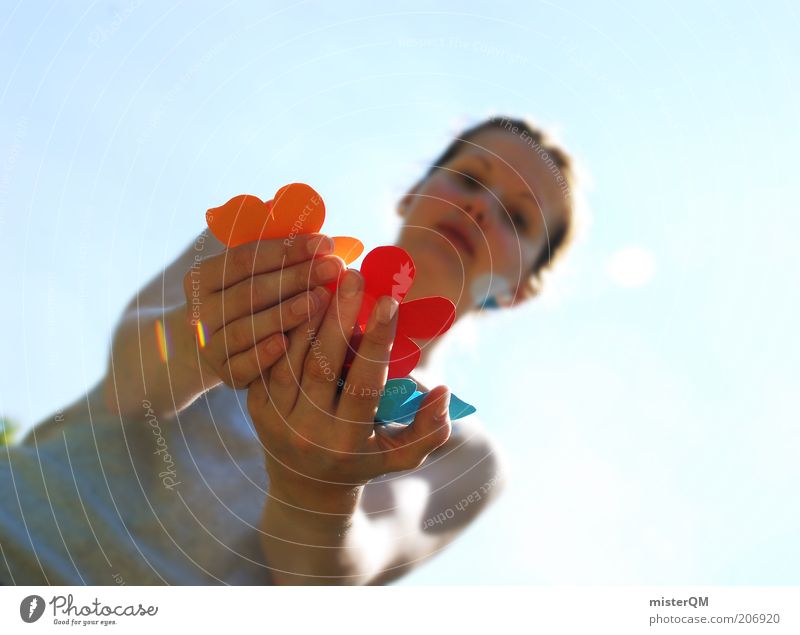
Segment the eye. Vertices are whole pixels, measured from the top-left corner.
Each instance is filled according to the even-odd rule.
[[[508,217],[510,221],[514,224],[514,226],[523,231],[527,230],[529,225],[527,217],[524,214],[517,210],[508,210]]]
[[[469,172],[457,172],[456,175],[460,182],[464,185],[469,189],[476,189],[480,188],[481,183],[477,176]]]

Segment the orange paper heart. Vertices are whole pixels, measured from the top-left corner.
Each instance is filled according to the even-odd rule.
[[[302,183],[292,183],[279,189],[273,200],[263,202],[258,197],[250,195],[240,195],[232,198],[225,205],[209,209],[206,214],[207,223],[214,236],[229,247],[233,247],[258,240],[278,238],[292,238],[297,235],[318,232],[323,224],[325,216],[325,206],[320,195],[309,186]]]
[[[222,206],[209,209],[206,214],[207,223],[213,235],[224,244],[231,248],[253,241],[279,238],[292,239],[298,235],[318,232],[322,227],[325,217],[325,205],[320,195],[311,187],[302,183],[293,183],[281,187],[276,193],[274,199],[264,202],[254,195],[241,195],[234,197]],[[340,257],[349,265],[363,253],[363,244],[354,237],[334,237],[334,254]]]
[[[339,256],[345,263],[350,264],[360,256],[364,249],[364,245],[356,238],[344,236],[331,237],[334,242],[334,248],[333,255]]]

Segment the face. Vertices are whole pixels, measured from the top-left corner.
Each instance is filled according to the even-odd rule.
[[[456,306],[458,315],[463,315],[488,296],[506,296],[520,301],[528,294],[527,283],[535,261],[547,246],[547,235],[562,222],[567,211],[556,177],[530,144],[530,139],[504,130],[484,130],[463,145],[452,159],[403,197],[399,208],[404,222],[397,245],[409,252],[414,260],[417,271],[409,298],[439,294],[452,300]]]

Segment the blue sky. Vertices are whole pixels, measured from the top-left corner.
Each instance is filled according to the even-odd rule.
[[[29,426],[73,399],[102,376],[112,327],[133,292],[198,234],[205,210],[240,192],[269,194],[288,181],[308,181],[324,195],[329,212],[326,231],[358,235],[369,246],[389,243],[398,227],[393,204],[460,127],[496,112],[527,116],[555,133],[581,164],[591,222],[539,301],[512,312],[458,326],[440,361],[453,390],[473,403],[506,452],[514,479],[503,499],[454,546],[404,583],[622,583],[797,584],[800,567],[800,517],[796,503],[800,448],[797,411],[798,210],[798,11],[790,2],[612,3],[411,2],[381,6],[365,2],[229,3],[150,3],[134,1],[114,3],[6,3],[0,13],[0,257],[5,300],[0,325],[5,364],[0,369],[0,411]]]

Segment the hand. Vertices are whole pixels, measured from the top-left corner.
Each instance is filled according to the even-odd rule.
[[[397,302],[390,297],[381,297],[375,306],[346,379],[342,381],[340,376],[363,297],[363,279],[358,272],[350,270],[344,276],[325,313],[319,312],[291,333],[287,353],[265,376],[251,384],[248,393],[248,408],[265,449],[271,496],[305,509],[336,512],[347,506],[357,488],[379,475],[419,467],[429,453],[446,442],[451,430],[448,414],[449,391],[441,385],[428,395],[413,424],[398,430],[374,425],[374,417],[387,380],[389,356],[397,322]]]
[[[281,239],[259,241],[242,245],[201,261],[187,272],[184,279],[187,318],[193,329],[201,322],[206,344],[199,350],[205,371],[210,369],[215,377],[234,389],[245,388],[280,358],[286,349],[287,340],[283,333],[306,321],[321,309],[328,292],[318,286],[335,280],[344,268],[343,260],[330,254],[334,243],[329,237],[317,234],[299,235],[290,243]]]

